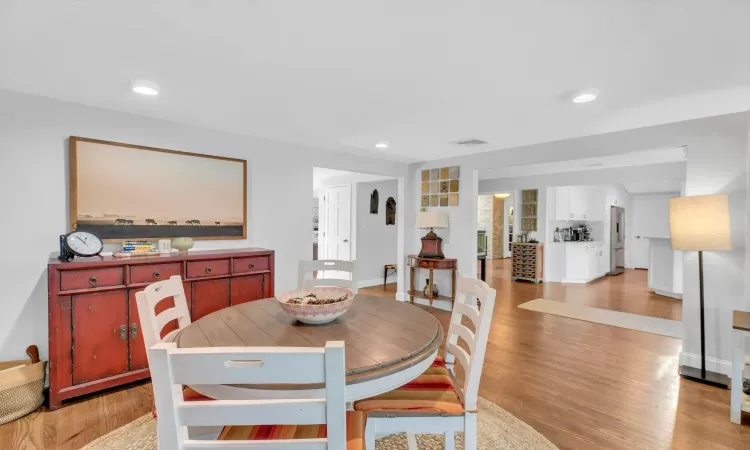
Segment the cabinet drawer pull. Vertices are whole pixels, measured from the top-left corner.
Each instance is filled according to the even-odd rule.
[[[93,286],[97,284],[98,281],[96,276],[91,276],[89,279],[89,284]]]
[[[137,337],[137,332],[138,328],[136,323],[132,323],[131,328],[131,339],[136,339]]]
[[[157,270],[153,272],[153,277],[156,279],[160,278],[160,272]]]
[[[120,328],[120,338],[123,342],[124,341],[127,339],[127,329],[126,325],[121,325]]]
[[[213,270],[209,267],[206,267],[205,270],[206,273],[210,274],[212,271]]]
[[[249,266],[250,269],[252,269],[256,266],[255,265],[254,263],[250,263]]]

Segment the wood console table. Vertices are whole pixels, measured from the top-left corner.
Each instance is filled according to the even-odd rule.
[[[135,302],[135,294],[154,282],[178,275],[182,277],[192,322],[222,308],[274,296],[274,252],[270,250],[250,248],[243,249],[208,251],[194,251],[163,256],[122,258],[111,257],[78,259],[68,262],[53,259],[48,262],[49,312],[49,406],[52,410],[61,407],[62,401],[149,377],[146,352]],[[177,328],[174,322],[165,326],[167,332]],[[172,300],[166,300],[157,308],[168,307]]]
[[[750,356],[746,355],[745,348],[745,339],[750,336],[750,312],[740,311],[733,311],[733,334],[734,348],[732,365],[731,388],[730,421],[740,425],[742,412],[746,412],[750,413],[750,395],[743,393],[743,385],[744,371],[746,366],[750,365]]]
[[[449,300],[452,304],[455,300],[456,284],[457,259],[449,258],[424,258],[414,255],[407,256],[407,264],[410,269],[410,288],[408,293],[410,297],[410,302],[414,303],[414,297],[421,298],[429,300],[431,309],[432,305],[434,299]],[[434,284],[434,277],[433,279],[434,270],[451,270],[451,296],[438,295],[438,296],[425,295],[422,290],[415,289],[415,271],[418,269],[429,269],[429,292],[432,293]]]

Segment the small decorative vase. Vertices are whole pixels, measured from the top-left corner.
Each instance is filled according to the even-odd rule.
[[[432,295],[430,295],[429,290],[429,279],[425,279],[425,284],[426,282],[423,292],[424,295],[430,297],[434,297],[438,296],[438,288],[436,284],[433,284],[433,290]]]
[[[176,238],[172,240],[172,248],[176,249],[180,252],[183,253],[187,251],[195,245],[193,239],[186,237],[179,237],[181,238]]]

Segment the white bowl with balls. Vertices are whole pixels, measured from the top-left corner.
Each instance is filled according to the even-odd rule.
[[[314,287],[278,293],[277,298],[280,306],[289,316],[306,324],[322,324],[331,322],[345,313],[352,304],[355,296],[351,290],[343,287]]]

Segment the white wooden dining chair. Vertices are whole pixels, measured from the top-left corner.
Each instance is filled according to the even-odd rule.
[[[179,331],[191,323],[190,315],[181,276],[175,275],[166,280],[153,283],[148,286],[142,291],[136,293],[136,301],[144,343],[147,352],[154,345],[162,341],[171,342]],[[171,296],[175,305],[156,314],[156,308],[157,304]],[[165,326],[176,319],[179,327],[170,332],[162,338],[161,333]]]
[[[298,288],[303,289],[314,287],[324,286],[328,287],[332,286],[348,288],[356,295],[358,291],[356,272],[356,263],[353,261],[329,260],[315,260],[311,261],[300,261],[299,265]],[[317,276],[313,278],[313,272],[317,272]],[[339,278],[339,276],[345,276],[348,278]]]
[[[159,445],[163,450],[238,449],[318,449],[347,450],[348,432],[354,424],[346,411],[344,342],[326,342],[325,348],[239,347],[178,349],[174,343],[160,343],[151,348],[152,377],[159,421]],[[250,400],[212,400],[200,402],[186,402],[182,400],[181,385],[249,384],[324,384],[324,397],[312,398],[301,395],[297,398]],[[225,426],[217,441],[190,440],[186,430],[188,426],[220,426]],[[274,430],[268,425],[283,424],[278,427],[298,427],[293,429]],[[327,433],[321,433],[319,429],[308,426],[326,424]],[[308,436],[307,438],[291,439],[296,436]],[[361,430],[357,442],[362,443]]]
[[[359,401],[354,406],[355,410],[368,412],[365,440],[367,450],[374,450],[376,436],[407,432],[410,448],[416,450],[415,434],[445,434],[445,449],[454,449],[454,432],[464,432],[464,449],[476,450],[478,391],[497,291],[479,279],[463,277],[459,280],[456,301],[454,305],[445,348],[444,362],[438,359],[426,373],[401,388],[373,398]],[[462,367],[466,379],[461,385],[456,381],[454,368],[457,361]],[[473,324],[474,332],[461,322],[465,317]],[[450,382],[454,389],[446,390],[444,380]],[[459,338],[465,343],[459,347]],[[476,307],[478,299],[482,308]]]

